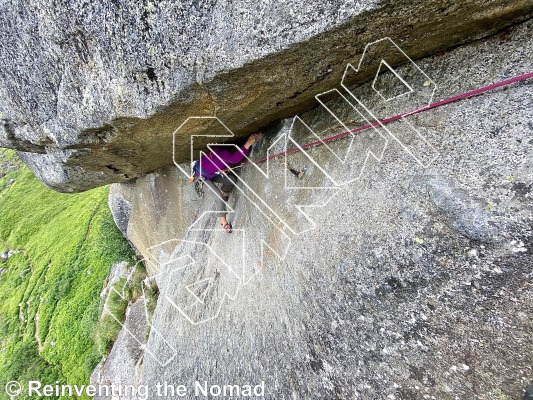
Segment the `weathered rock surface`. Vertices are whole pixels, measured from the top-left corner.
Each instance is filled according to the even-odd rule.
[[[99,364],[91,376],[91,384],[111,387],[113,383],[117,389],[114,395],[106,396],[95,396],[95,400],[116,399],[121,386],[123,391],[126,385],[138,386],[139,382],[140,367],[144,356],[143,347],[148,327],[145,314],[145,304],[144,297],[140,297],[132,305],[128,307],[123,329],[120,333],[107,359]]]
[[[141,382],[154,389],[157,382],[186,385],[194,399],[194,381],[220,385],[265,383],[265,399],[484,399],[521,398],[533,375],[532,362],[533,298],[531,287],[533,256],[533,140],[531,80],[407,118],[427,142],[406,135],[408,125],[400,120],[387,125],[389,130],[365,130],[354,137],[351,149],[347,138],[307,150],[309,158],[298,152],[287,157],[287,167],[307,170],[301,180],[288,173],[288,186],[323,188],[319,191],[284,188],[286,168],[281,159],[270,161],[268,179],[251,166],[240,171],[242,181],[229,199],[234,211],[229,217],[236,231],[230,236],[222,232],[215,217],[206,214],[212,203],[194,197],[194,189],[171,167],[130,183],[113,185],[110,204],[118,204],[116,215],[123,230],[150,263],[161,290],[146,348],[157,357],[145,354]],[[510,31],[418,62],[419,66],[439,85],[438,99],[531,71],[532,20]],[[300,116],[321,138],[343,130],[321,106]],[[291,129],[292,119],[270,128],[263,141],[254,148],[251,158],[261,158],[272,144],[274,153],[284,148],[277,141]],[[326,102],[351,128],[367,123],[346,109],[338,97]],[[497,224],[497,233],[490,228],[487,235],[472,234],[472,208]],[[366,103],[386,117],[411,106],[409,96],[384,104]],[[437,157],[425,166],[413,159],[416,149],[430,144]],[[290,132],[299,144],[317,140],[300,125]],[[294,209],[294,204],[326,203],[307,212],[315,227]],[[252,190],[263,198],[272,210],[247,200]],[[359,88],[363,98],[371,98],[373,92],[368,84]],[[363,164],[369,148],[381,161],[371,157]],[[345,163],[338,158],[339,153],[349,155]]]
[[[208,0],[145,2],[74,1],[69,3],[10,0],[0,4],[0,145],[20,150],[21,157],[47,186],[62,191],[79,191],[112,182],[124,181],[172,164],[172,133],[191,115],[217,115],[239,136],[310,108],[315,94],[337,86],[347,61],[357,62],[366,43],[388,36],[399,42],[412,58],[420,58],[496,32],[533,14],[533,5],[530,0],[406,1],[366,1],[354,0],[277,2],[260,0],[235,2]],[[174,149],[178,161],[187,161],[189,154],[189,139],[192,134],[221,133],[217,125],[199,123],[177,137]],[[369,77],[363,72],[356,77],[361,82]],[[201,149],[206,143],[201,140],[194,144]]]
[[[465,236],[474,240],[485,242],[497,242],[501,231],[502,227],[497,218],[489,212],[484,209],[487,205],[487,201],[472,199],[466,191],[458,187],[454,180],[441,176],[424,176],[419,180],[425,188],[430,198],[439,210],[448,220],[452,226]]]
[[[182,178],[175,167],[169,167],[139,178],[133,183],[125,183],[118,185],[112,185],[110,189],[109,203],[116,224],[128,240],[138,249],[141,256],[149,258],[146,249],[172,238],[182,237],[198,212],[198,203],[202,204],[192,189],[182,184]],[[148,263],[147,268],[153,274],[158,272],[152,269],[152,264]]]

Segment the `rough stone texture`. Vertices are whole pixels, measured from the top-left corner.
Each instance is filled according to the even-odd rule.
[[[0,145],[18,149],[22,158],[42,181],[58,191],[80,191],[111,182],[124,181],[172,164],[172,134],[187,117],[197,115],[217,115],[239,136],[306,109],[313,105],[313,95],[337,85],[347,61],[357,62],[366,43],[388,36],[399,42],[412,57],[419,58],[494,33],[531,16],[533,5],[530,0],[457,0],[313,1],[278,2],[261,0],[232,2],[211,0],[122,2],[98,1],[53,2],[10,0],[0,4]],[[221,133],[215,125],[199,123],[177,136],[175,151],[178,161],[187,161],[190,135],[197,133]],[[356,79],[365,80],[369,76],[361,72]],[[201,149],[206,142],[199,140],[195,145]]]
[[[100,298],[105,302],[109,298],[109,294],[112,289],[113,285],[117,282],[122,278],[127,278],[130,273],[130,267],[127,261],[121,261],[112,265],[106,284],[103,288],[100,294]],[[106,311],[104,308],[104,312]]]
[[[180,177],[175,167],[169,167],[139,178],[133,183],[125,183],[118,185],[112,185],[110,189],[109,202],[116,224],[126,237],[137,249],[141,256],[148,259],[150,257],[146,249],[172,238],[183,237],[186,230],[194,220],[199,207],[199,199],[191,188],[180,183]],[[152,263],[146,263],[148,273],[155,274],[159,271],[153,269]]]
[[[112,383],[118,387],[128,385],[139,385],[139,369],[142,364],[143,356],[143,349],[144,341],[140,343],[134,338],[145,339],[148,327],[145,315],[145,304],[144,297],[140,297],[135,303],[128,307],[126,317],[124,324],[125,329],[121,331],[107,359],[99,364],[91,376],[91,384],[111,387]],[[95,396],[94,399],[99,400],[114,399],[118,397],[114,396]]]
[[[498,242],[499,235],[503,228],[496,217],[484,210],[486,203],[480,198],[477,202],[469,196],[467,192],[460,188],[456,188],[456,183],[451,179],[440,176],[421,177],[421,182],[426,189],[430,198],[437,207],[447,218],[454,228],[464,235],[474,240],[485,242]]]
[[[126,229],[131,240],[150,262],[159,262],[160,295],[151,325],[160,333],[151,333],[146,346],[158,359],[145,355],[141,382],[152,386],[161,381],[189,386],[191,399],[195,380],[212,384],[257,384],[264,380],[266,399],[521,399],[533,376],[532,296],[533,235],[533,140],[531,80],[407,118],[433,147],[438,156],[427,168],[419,164],[395,139],[381,129],[365,131],[354,137],[348,163],[342,163],[325,146],[312,148],[307,152],[334,180],[359,179],[337,187],[306,157],[299,152],[288,157],[288,167],[308,170],[300,181],[289,173],[287,178],[290,185],[330,187],[308,193],[284,188],[284,164],[276,159],[270,163],[268,180],[250,166],[239,174],[297,232],[310,231],[296,234],[262,214],[237,189],[228,202],[236,211],[229,216],[236,230],[231,236],[218,229],[216,218],[202,213],[211,207],[209,200],[194,200],[194,191],[175,170],[167,169],[130,184],[114,184],[111,196],[120,196],[132,211]],[[418,62],[439,85],[438,99],[531,71],[532,21],[507,32]],[[299,116],[321,137],[340,132],[329,114],[320,107]],[[291,128],[289,119],[268,130],[265,139],[254,148],[251,158],[264,157],[267,148]],[[475,210],[497,225],[498,231],[488,228],[490,243],[480,242],[470,228],[478,228],[469,210]],[[417,154],[421,142],[407,136],[408,126],[400,121],[387,125],[390,131]],[[310,215],[316,227],[296,212],[292,204],[318,203],[330,199],[329,191],[337,192],[326,206],[314,208]],[[411,107],[411,99],[404,96],[376,110],[388,116]],[[365,123],[342,108],[340,99],[334,98],[326,104],[336,110],[351,128]],[[381,162],[370,158],[362,175],[358,175],[368,147],[377,152],[388,138]],[[292,132],[299,144],[317,140],[300,126]],[[347,138],[327,145],[337,155],[347,150]],[[357,88],[365,99],[373,96],[368,84]],[[259,258],[263,239],[269,246]],[[241,252],[243,241],[246,246],[244,265]],[[273,152],[282,150],[277,142]],[[407,68],[398,73],[409,75]]]

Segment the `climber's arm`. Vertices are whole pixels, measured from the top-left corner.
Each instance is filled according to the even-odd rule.
[[[245,143],[239,150],[235,151],[231,151],[224,147],[220,147],[217,152],[218,157],[220,157],[225,163],[230,164],[235,164],[240,162],[244,157],[244,156],[248,154],[251,146],[256,143],[260,136],[259,132],[250,136]]]

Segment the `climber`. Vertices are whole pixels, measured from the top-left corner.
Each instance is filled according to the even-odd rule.
[[[211,151],[201,157],[199,161],[196,161],[193,168],[194,174],[189,180],[191,182],[197,179],[203,181],[209,189],[207,192],[215,201],[215,208],[225,232],[232,233],[232,226],[227,220],[226,203],[229,197],[229,193],[233,188],[236,182],[236,177],[233,173],[225,171],[226,165],[239,163],[249,151],[250,147],[256,143],[261,137],[261,133],[258,132],[251,135],[240,149],[236,151],[231,151],[227,147],[223,146],[214,147]],[[221,183],[220,190],[214,183]]]

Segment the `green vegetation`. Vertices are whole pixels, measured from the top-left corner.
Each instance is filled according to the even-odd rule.
[[[122,320],[128,304],[135,302],[140,296],[145,295],[146,308],[150,314],[153,314],[159,293],[157,287],[154,282],[146,284],[145,279],[147,275],[146,269],[142,263],[138,262],[134,267],[128,277],[123,277],[113,284],[111,289],[106,297],[105,306],[105,311],[97,325],[95,341],[97,354],[104,354],[109,351],[121,327]]]
[[[492,391],[495,396],[497,396],[498,400],[507,400],[508,398],[502,391],[500,388],[496,388],[492,390]]]
[[[23,165],[22,161],[18,158],[14,150],[6,149],[0,149],[0,177],[4,176],[7,173],[11,171],[16,170]]]
[[[0,263],[0,384],[15,379],[24,383],[31,379],[52,384],[56,382],[81,385],[89,383],[89,375],[103,355],[108,351],[120,327],[119,323],[99,320],[103,307],[100,294],[105,285],[112,265],[120,260],[135,265],[134,254],[114,223],[107,205],[108,188],[101,188],[78,194],[61,194],[47,188],[33,176],[27,167],[21,165],[12,151],[0,149],[0,255],[7,259]],[[138,288],[145,272],[140,271],[133,284],[126,281],[129,294],[126,299],[111,299],[111,308],[123,316],[127,302],[140,294]]]

